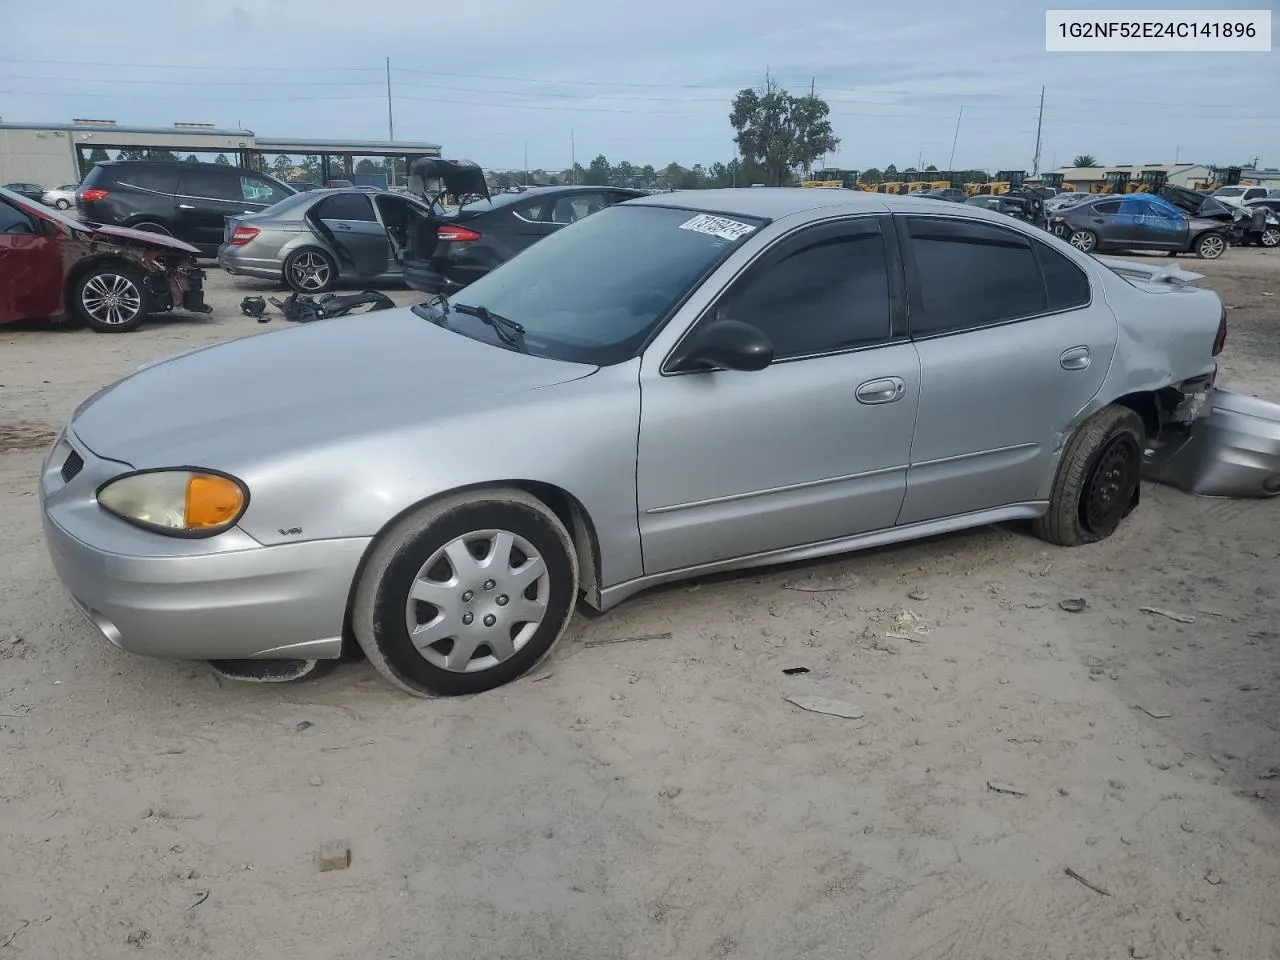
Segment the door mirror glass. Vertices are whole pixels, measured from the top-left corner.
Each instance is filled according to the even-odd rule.
[[[679,370],[691,370],[716,368],[748,372],[761,370],[768,366],[774,358],[774,347],[769,338],[755,326],[728,319],[717,319],[697,329],[692,335],[674,366]]]

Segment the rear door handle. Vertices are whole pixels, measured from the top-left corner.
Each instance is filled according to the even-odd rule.
[[[865,382],[858,387],[855,394],[858,401],[865,404],[880,404],[898,401],[905,393],[905,382],[899,377],[887,377]]]
[[[193,205],[183,204],[179,204],[177,209],[186,210],[194,210],[196,209]]]
[[[1077,346],[1064,351],[1060,358],[1060,364],[1063,369],[1071,371],[1087,369],[1091,363],[1091,352],[1087,346]]]

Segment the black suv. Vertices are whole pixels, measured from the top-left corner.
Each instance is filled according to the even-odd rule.
[[[205,256],[214,256],[224,237],[225,217],[257,213],[299,191],[268,176],[237,167],[203,163],[132,160],[99,162],[87,175],[77,191],[77,209],[82,221],[128,227],[170,235],[198,247]]]

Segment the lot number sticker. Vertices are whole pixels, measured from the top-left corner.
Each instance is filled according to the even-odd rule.
[[[755,230],[756,226],[725,218],[703,214],[694,217],[680,225],[680,229],[689,230],[731,241],[735,241],[749,234]]]

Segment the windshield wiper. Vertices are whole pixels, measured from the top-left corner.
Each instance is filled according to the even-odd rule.
[[[462,314],[474,316],[494,329],[500,339],[507,345],[517,349],[523,350],[524,346],[523,339],[525,332],[524,326],[517,322],[499,314],[494,313],[484,306],[474,306],[466,304],[452,304],[452,310]]]

